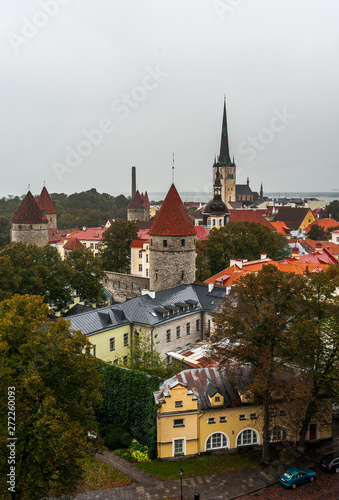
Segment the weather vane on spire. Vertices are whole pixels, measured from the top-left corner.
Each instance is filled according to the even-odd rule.
[[[172,163],[172,184],[174,184],[174,154],[173,152]]]

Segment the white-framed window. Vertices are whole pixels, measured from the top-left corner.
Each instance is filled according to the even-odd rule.
[[[146,263],[150,262],[149,261],[149,256],[150,255],[146,254]]]
[[[173,456],[184,455],[186,454],[186,442],[185,438],[176,438],[178,439],[173,439],[172,445],[173,449]]]
[[[227,417],[225,416],[220,416],[219,421],[221,422],[219,423],[223,423],[227,422]]]
[[[205,447],[206,451],[216,449],[226,449],[228,446],[228,437],[223,433],[214,433],[207,438]]]
[[[115,336],[114,338],[110,338],[110,351],[116,350],[115,349]]]
[[[179,418],[181,419],[174,419],[173,422],[173,427],[184,427],[185,425],[185,419],[183,418]]]
[[[177,326],[176,329],[176,337],[177,339],[180,338],[180,326]]]
[[[169,328],[166,332],[166,342],[170,342],[171,340],[171,331]]]
[[[142,251],[139,251],[139,258],[142,258]]]
[[[94,249],[94,243],[90,243],[90,249]]]
[[[149,275],[149,270],[150,269],[146,268],[146,277],[150,276]]]
[[[139,264],[139,272],[142,272],[143,268],[142,264]]]
[[[128,333],[125,333],[124,336],[124,346],[127,346],[128,344]]]
[[[259,444],[259,439],[257,431],[256,431],[252,429],[246,429],[240,433],[237,438],[237,446],[246,446],[255,444]]]
[[[287,433],[285,428],[281,427],[274,427],[270,432],[270,442],[284,441],[287,440]]]
[[[216,422],[216,418],[212,417],[211,417],[209,418],[208,419],[208,424],[215,424]]]
[[[189,335],[190,333],[190,323],[187,323],[186,326],[186,334]]]
[[[95,243],[95,249],[98,250],[98,243]]]

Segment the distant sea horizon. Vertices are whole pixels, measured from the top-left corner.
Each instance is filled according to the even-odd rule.
[[[264,196],[271,198],[315,198],[319,200],[325,201],[327,204],[334,200],[339,200],[339,190],[336,191],[320,192],[264,192]],[[205,203],[209,201],[212,197],[211,193],[206,194],[206,192],[180,192],[181,199],[186,202],[192,201]],[[149,192],[148,194],[150,201],[159,201],[164,199],[167,193],[163,192]]]

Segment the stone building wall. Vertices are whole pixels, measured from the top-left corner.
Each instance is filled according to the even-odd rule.
[[[189,236],[152,236],[150,238],[150,285],[151,289],[157,291],[166,289],[183,284],[191,284],[195,279],[195,235]]]
[[[40,224],[22,224],[12,223],[11,232],[11,242],[21,242],[27,245],[29,244],[33,244],[37,246],[42,247],[48,244],[48,223]]]
[[[128,208],[127,211],[127,215],[128,221],[147,220],[149,219],[149,211],[147,208],[137,209],[132,208]]]
[[[57,228],[57,214],[46,214],[46,218],[48,219],[48,228]]]
[[[149,289],[150,285],[150,279],[145,277],[138,276],[119,273],[113,272],[106,272],[106,278],[104,282],[104,286],[109,290],[113,297],[113,301],[120,302],[124,302],[128,299],[134,298],[141,295],[143,289]]]

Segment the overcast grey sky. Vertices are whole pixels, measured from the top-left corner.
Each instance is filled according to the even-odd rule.
[[[339,0],[66,0],[11,0],[0,5],[1,33],[1,160],[2,178],[0,196],[25,193],[29,183],[33,193],[39,193],[45,180],[48,191],[70,193],[95,187],[99,192],[130,193],[131,165],[137,166],[137,184],[140,191],[166,192],[171,182],[172,153],[175,152],[175,183],[180,191],[211,192],[213,158],[219,152],[223,101],[226,93],[230,149],[237,165],[237,183],[245,183],[248,175],[252,189],[259,190],[261,180],[265,191],[330,191],[339,187],[338,170]]]

